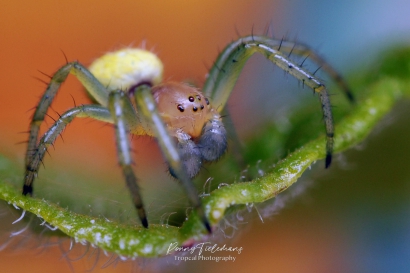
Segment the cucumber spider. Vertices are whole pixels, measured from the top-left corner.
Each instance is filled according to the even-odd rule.
[[[346,84],[338,73],[308,47],[290,42],[252,35],[241,38],[230,44],[222,51],[211,70],[201,93],[195,88],[181,83],[171,82],[161,83],[163,65],[153,53],[140,49],[125,49],[109,53],[98,59],[88,69],[78,62],[67,63],[54,74],[46,90],[37,106],[30,125],[30,133],[25,161],[26,167],[22,194],[33,195],[33,183],[48,146],[53,144],[57,137],[74,118],[91,118],[115,125],[116,141],[119,163],[142,225],[147,229],[148,223],[136,177],[132,169],[132,158],[130,150],[129,134],[146,135],[155,137],[169,166],[170,173],[181,182],[187,193],[190,201],[208,232],[211,232],[211,226],[207,218],[196,190],[190,180],[198,174],[203,162],[214,161],[223,155],[227,147],[227,137],[220,113],[224,108],[232,90],[245,63],[255,53],[260,53],[277,66],[300,81],[319,95],[322,107],[326,132],[326,155],[325,164],[326,168],[331,164],[334,132],[331,108],[328,92],[321,80],[302,67],[303,61],[300,65],[289,59],[290,53],[311,59],[322,67],[343,89],[349,99],[354,100]],[[83,105],[72,108],[61,115],[37,143],[40,126],[44,119],[47,111],[62,82],[64,82],[69,73],[73,74],[82,84],[97,104]]]

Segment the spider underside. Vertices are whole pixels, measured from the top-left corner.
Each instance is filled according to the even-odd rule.
[[[132,165],[129,136],[130,134],[155,136],[172,175],[180,181],[185,189],[191,203],[208,232],[212,231],[212,219],[209,212],[204,211],[199,197],[191,179],[197,175],[203,163],[219,159],[227,149],[227,136],[220,114],[226,104],[232,90],[246,61],[255,53],[260,53],[277,66],[288,73],[319,94],[323,113],[326,135],[326,155],[325,164],[326,168],[330,165],[332,157],[334,128],[331,107],[328,92],[323,83],[316,76],[289,59],[290,53],[309,58],[315,62],[341,86],[348,98],[352,101],[353,97],[344,80],[332,67],[306,46],[262,36],[251,36],[241,38],[227,46],[220,54],[211,70],[201,93],[195,88],[181,83],[171,82],[161,83],[162,65],[153,53],[140,49],[126,49],[111,53],[101,58],[102,66],[96,61],[89,70],[78,62],[67,63],[54,74],[46,90],[37,106],[30,125],[30,132],[25,161],[26,165],[23,188],[23,195],[33,195],[33,184],[48,146],[53,144],[57,137],[73,119],[86,117],[114,124],[119,163],[142,225],[148,229],[148,221]],[[63,113],[48,130],[38,142],[38,136],[41,124],[60,86],[70,73],[78,79],[98,104],[76,106]],[[117,65],[125,56],[129,59],[144,60],[129,68],[131,62],[123,66],[125,71],[113,70],[100,70],[111,62]],[[133,80],[129,82],[119,81],[124,78]]]

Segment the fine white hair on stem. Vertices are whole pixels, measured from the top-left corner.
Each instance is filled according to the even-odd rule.
[[[24,218],[26,211],[27,210],[23,210],[21,216],[13,222],[11,223],[14,224],[20,221]]]

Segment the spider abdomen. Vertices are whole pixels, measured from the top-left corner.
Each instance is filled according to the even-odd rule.
[[[109,90],[121,89],[125,91],[133,89],[132,87],[144,82],[147,82],[153,85],[160,83],[162,81],[163,65],[159,58],[153,52],[138,48],[125,48],[120,50],[107,53],[94,61],[90,66],[89,69],[94,76]]]

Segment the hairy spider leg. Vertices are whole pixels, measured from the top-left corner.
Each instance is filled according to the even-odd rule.
[[[95,100],[102,105],[106,106],[108,101],[108,92],[106,89],[84,66],[77,62],[70,62],[59,69],[52,77],[34,113],[30,126],[30,132],[26,154],[25,163],[27,167],[29,165],[35,152],[39,131],[48,109],[52,102],[60,86],[66,79],[69,73],[74,74]]]
[[[349,101],[354,103],[354,96],[349,86],[343,77],[327,62],[320,56],[316,52],[306,45],[299,43],[283,40],[273,39],[268,37],[260,36],[245,36],[227,46],[224,51],[220,55],[220,57],[230,48],[240,41],[248,42],[263,43],[268,46],[272,48],[277,48],[276,51],[284,53],[288,53],[288,57],[294,54],[303,57],[308,58],[317,64],[320,68],[322,70],[329,75],[332,80],[336,82],[340,87]],[[208,78],[204,86],[203,91],[205,95],[210,96],[214,93],[213,89],[216,84],[212,79]],[[221,68],[223,64],[224,60],[226,60],[229,55],[225,55],[222,59],[218,58],[214,65],[219,65],[213,68]],[[302,67],[304,60],[297,66]],[[214,76],[216,75],[214,71]]]
[[[132,199],[142,224],[146,228],[148,228],[148,223],[139,188],[136,177],[132,169],[132,163],[131,148],[129,138],[129,127],[127,123],[127,117],[125,109],[134,109],[131,105],[130,100],[123,91],[117,90],[119,91],[112,91],[109,96],[109,109],[115,125],[116,138],[116,142],[119,160],[119,164],[122,170],[127,186],[130,191]],[[136,117],[136,113],[132,116]]]
[[[76,117],[89,117],[103,121],[112,123],[113,121],[109,112],[105,107],[97,105],[83,105],[81,106],[75,107],[63,113],[47,131],[40,140],[38,145],[33,151],[31,158],[31,160],[26,167],[24,179],[23,190],[23,195],[32,195],[33,191],[33,182],[37,175],[40,165],[49,146],[53,144],[58,136],[59,136],[68,124]]]
[[[40,140],[31,161],[26,169],[23,190],[24,195],[28,194],[32,195],[33,189],[33,183],[48,147],[54,143],[56,139],[66,127],[66,126],[76,118],[90,118],[109,123],[114,123],[116,128],[117,148],[119,163],[126,181],[126,184],[131,193],[133,203],[137,210],[138,215],[144,227],[148,227],[147,217],[143,207],[142,200],[137,183],[137,179],[131,168],[132,162],[128,137],[128,128],[137,124],[135,115],[127,115],[125,113],[134,112],[130,99],[124,100],[121,92],[111,92],[109,98],[109,106],[110,110],[103,106],[97,105],[84,105],[73,108],[65,112],[61,116],[48,130]]]
[[[131,118],[136,115],[126,117],[126,113],[132,111],[133,108],[129,99],[124,101],[122,97],[118,98],[119,94],[123,95],[123,92],[112,92],[110,96],[110,100],[109,104],[111,112],[105,107],[97,105],[85,105],[73,108],[64,113],[48,130],[41,139],[32,160],[26,169],[25,182],[23,188],[23,194],[32,193],[33,188],[32,184],[39,169],[40,163],[43,159],[49,145],[52,145],[68,124],[76,118],[91,118],[105,122],[116,124],[117,148],[119,158],[119,162],[121,167],[133,200],[134,206],[136,207],[138,215],[144,227],[148,227],[148,224],[145,211],[143,207],[142,200],[140,195],[136,177],[132,170],[131,166],[132,162],[128,137],[128,128],[127,124],[136,124],[136,122],[129,122]]]
[[[347,99],[352,103],[354,102],[354,96],[349,86],[343,77],[327,62],[313,50],[304,44],[287,41],[281,40],[271,39],[266,37],[256,36],[261,39],[265,39],[266,44],[272,48],[276,47],[278,51],[284,53],[288,53],[288,57],[293,54],[306,58],[299,64],[299,67],[302,67],[305,60],[308,58],[317,64],[324,72],[330,76],[330,77],[342,90]]]
[[[275,40],[259,36],[247,36],[229,44],[220,54],[210,72],[203,89],[204,94],[211,98],[215,107],[221,112],[226,104],[232,90],[246,61],[255,53],[260,53],[277,66],[299,80],[319,94],[322,107],[323,114],[326,132],[326,143],[325,168],[329,167],[332,159],[334,130],[331,106],[327,90],[323,83],[315,76],[290,60],[286,55],[270,46]]]
[[[186,191],[189,199],[191,203],[195,208],[200,219],[209,233],[211,233],[211,227],[204,211],[198,194],[181,160],[180,152],[174,143],[174,141],[157,110],[157,106],[152,95],[151,87],[147,85],[140,85],[135,92],[135,101],[140,114],[147,120],[152,123],[151,127],[160,147],[161,150],[173,174],[180,182]]]

